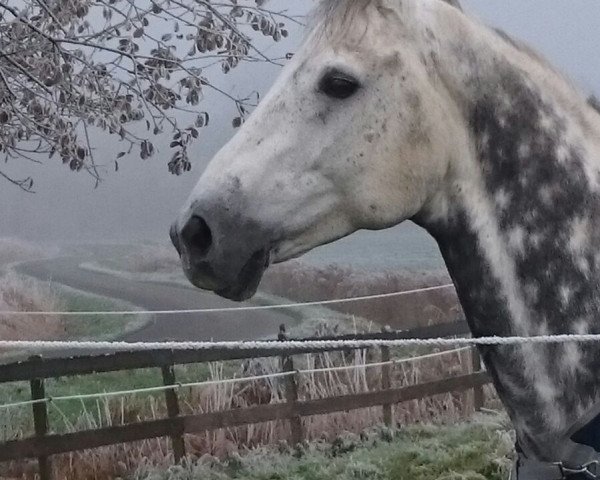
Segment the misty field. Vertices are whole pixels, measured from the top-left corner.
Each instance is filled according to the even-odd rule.
[[[89,294],[57,285],[53,285],[13,273],[9,273],[0,277],[0,338],[4,340],[110,340],[142,327],[148,320],[148,316],[108,316],[98,315],[82,317],[64,317],[49,315],[28,315],[14,316],[3,314],[2,311],[41,311],[45,312],[64,311],[72,312],[83,311],[100,311],[132,308],[128,303]]]
[[[259,297],[273,295],[277,298],[300,302],[306,302],[403,291],[451,283],[447,273],[420,273],[401,271],[368,272],[334,264],[330,265],[316,266],[297,261],[290,261],[269,267],[260,286]],[[454,290],[450,288],[444,290],[337,305],[328,305],[329,308],[349,317],[354,317],[383,326],[387,325],[395,329],[403,329],[455,320],[463,315]],[[175,251],[172,247],[155,244],[116,249],[113,258],[105,259],[96,267],[133,279],[161,281],[174,281],[187,283],[181,270],[181,264]]]
[[[173,468],[169,439],[156,439],[52,457],[57,478],[72,479],[146,478],[153,479],[280,479],[315,480],[332,476],[341,480],[356,478],[402,480],[503,478],[511,450],[506,424],[462,425],[474,414],[472,393],[467,391],[394,405],[395,429],[382,429],[382,408],[372,408],[303,419],[307,443],[297,449],[288,448],[289,428],[286,422],[274,422],[186,436],[187,463]],[[130,309],[130,305],[27,278],[8,271],[0,279],[0,336],[8,339],[109,339],[129,328],[139,327],[130,317],[18,317],[2,316],[1,310],[23,310],[66,311]],[[293,262],[274,268],[265,279],[264,293],[256,301],[268,303],[269,293],[301,302],[409,289],[448,281],[442,277],[400,275],[369,275],[337,267],[315,268]],[[63,433],[166,417],[164,395],[160,393],[50,403],[49,411],[51,433]],[[358,352],[298,356],[295,368],[308,369],[354,365],[354,369],[304,375],[299,382],[299,398],[309,400],[381,389],[379,368],[364,368],[366,364],[379,361],[378,353]],[[338,319],[355,319],[342,328],[363,328],[360,318],[368,317],[373,331],[386,324],[399,328],[454,320],[459,311],[452,291],[421,295],[412,300],[398,299],[339,308]],[[254,382],[186,388],[179,391],[183,415],[283,402],[283,385],[275,379]],[[180,266],[173,249],[154,245],[118,248],[94,267],[140,280],[182,282]],[[46,381],[47,395],[60,396],[153,387],[163,383],[159,370],[143,369]],[[470,352],[465,351],[395,366],[392,375],[392,386],[409,386],[471,371]],[[278,359],[260,359],[248,362],[233,362],[175,367],[177,380],[183,383],[267,374],[281,370]],[[0,410],[3,441],[33,434],[29,406]],[[0,256],[6,264],[55,254],[31,245],[0,241]],[[23,382],[0,386],[0,405],[29,399],[29,385]],[[35,478],[35,462],[15,462],[0,466],[0,477]],[[338,324],[321,324],[319,318],[304,325],[315,329],[305,334],[330,334],[338,331]],[[404,358],[431,352],[427,348],[393,350],[393,358]],[[486,406],[500,408],[492,389],[486,388]]]
[[[128,310],[134,307],[126,302],[107,298],[68,288],[59,284],[40,281],[17,273],[10,267],[19,262],[50,258],[57,255],[59,249],[42,247],[32,243],[16,239],[0,238],[0,338],[4,340],[107,340],[139,328],[149,320],[149,316],[113,316],[63,317],[51,315],[27,315],[13,316],[2,313],[11,311],[72,312],[83,311]]]

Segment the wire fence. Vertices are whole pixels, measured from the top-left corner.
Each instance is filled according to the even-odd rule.
[[[458,338],[425,338],[334,340],[245,341],[213,342],[133,342],[99,341],[0,341],[0,348],[9,349],[34,349],[40,352],[67,350],[141,351],[158,350],[212,350],[216,349],[245,350],[273,349],[280,350],[282,355],[287,351],[303,348],[315,349],[324,351],[343,348],[354,349],[367,349],[377,347],[460,347],[455,349],[419,356],[359,365],[349,365],[266,374],[257,376],[183,383],[109,392],[49,397],[0,405],[0,410],[53,402],[104,398],[142,393],[160,392],[188,387],[196,387],[219,384],[229,384],[279,378],[294,375],[309,374],[365,368],[371,368],[417,361],[469,350],[474,346],[498,346],[532,344],[552,344],[568,342],[593,342],[600,341],[600,334],[562,334],[560,335]],[[52,312],[30,311],[0,312],[5,315],[41,315],[74,316],[164,314],[192,314],[281,309],[308,306],[327,305],[378,299],[435,291],[453,287],[453,284],[442,285],[382,294],[318,301],[268,305],[181,310],[94,311],[74,312]]]
[[[356,348],[419,346],[441,347],[456,346],[490,346],[532,344],[549,344],[571,342],[583,343],[600,341],[600,334],[560,334],[556,335],[524,336],[492,336],[469,338],[443,338],[348,340],[327,340],[306,342],[290,341],[279,343],[272,341],[196,342],[129,342],[107,341],[0,341],[0,349],[36,349],[40,351],[58,351],[67,349],[84,350],[136,351],[163,349],[180,350],[239,349],[277,348],[283,351],[301,346],[312,348],[337,348],[341,347]],[[271,310],[350,303],[410,295],[453,288],[453,283],[387,293],[326,300],[266,305],[252,305],[237,307],[170,310],[76,311],[0,311],[1,315],[12,316],[111,316],[158,314],[163,315],[243,312],[261,310]]]
[[[60,341],[0,341],[0,348],[35,349],[35,353],[52,352],[72,355],[78,350],[84,354],[67,359],[57,356],[33,357],[25,361],[17,361],[0,368],[0,383],[26,381],[30,382],[30,400],[0,404],[0,411],[10,417],[15,409],[29,406],[32,411],[35,436],[0,443],[0,462],[37,457],[42,478],[51,479],[51,456],[59,454],[160,437],[170,437],[174,461],[179,461],[186,456],[184,435],[281,420],[289,425],[289,442],[300,444],[307,434],[303,426],[303,418],[375,407],[382,409],[383,424],[393,426],[393,404],[449,393],[471,391],[475,410],[484,403],[484,386],[490,381],[488,373],[480,369],[476,351],[469,347],[476,339],[443,337],[469,334],[465,321],[452,324],[422,327],[406,331],[371,333],[348,336],[288,340],[281,330],[279,340],[240,342],[94,342]],[[62,402],[94,400],[164,392],[167,417],[138,420],[120,425],[94,425],[86,429],[57,433],[51,430],[48,421],[48,409],[61,410]],[[240,408],[234,407],[223,410],[180,413],[180,398],[188,398],[182,388],[264,381],[271,382],[276,379],[282,380],[276,384],[282,396],[278,401],[265,404],[257,403]],[[45,379],[75,376],[117,371],[132,371],[141,368],[161,368],[163,385],[140,388],[115,387],[115,391],[53,396],[47,394]],[[280,369],[276,372],[253,376],[221,379],[211,379],[188,383],[177,382],[174,369],[178,365],[217,362],[268,357],[279,359]],[[457,353],[462,366],[466,365],[467,373],[406,384],[393,385],[392,366],[434,358]],[[342,392],[335,391],[323,398],[304,397],[299,387],[314,379],[314,375],[322,374],[328,382],[328,372],[352,370],[372,379],[380,388]],[[309,362],[301,368],[294,368],[294,357],[303,354],[322,354],[335,351],[340,352],[343,365],[314,365]],[[394,346],[435,346],[450,347],[456,343],[458,348],[409,358],[406,351],[389,351]],[[346,364],[345,358],[353,350],[371,350],[376,357]],[[470,361],[464,364],[461,352],[471,349]],[[365,369],[378,369],[372,374],[364,374]],[[404,358],[390,359],[391,355]]]
[[[504,346],[543,345],[573,342],[585,343],[600,341],[600,334],[568,334],[529,336],[511,336],[461,337],[466,331],[451,333],[435,333],[430,338],[423,336],[392,338],[383,334],[377,338],[366,335],[361,338],[328,338],[323,339],[208,342],[133,342],[111,341],[0,341],[0,349],[34,350],[38,352],[87,351],[125,355],[134,354],[154,357],[159,352],[177,352],[184,356],[197,355],[206,358],[247,358],[279,355],[284,365],[283,371],[254,376],[208,380],[186,383],[175,382],[174,376],[162,385],[133,389],[46,397],[41,378],[55,376],[55,370],[31,381],[32,399],[0,405],[0,412],[28,406],[33,406],[36,430],[43,427],[48,405],[58,408],[57,402],[94,400],[140,394],[163,392],[168,396],[183,388],[187,388],[281,379],[287,384],[294,385],[298,376],[339,371],[386,367],[424,360],[473,350],[473,346],[500,347]],[[474,402],[481,405],[483,397],[482,386],[490,380],[473,353],[472,374],[391,390],[388,385],[382,392],[360,393],[336,399],[354,409],[383,404],[384,410],[394,403],[411,398],[470,388],[474,388]],[[5,315],[53,315],[75,316],[160,314],[166,315],[187,313],[192,314],[269,310],[364,301],[440,290],[454,286],[449,284],[399,292],[314,302],[302,302],[286,304],[185,310],[160,310],[72,312],[0,312]],[[305,369],[284,368],[291,356],[305,351],[320,352],[347,350],[366,350],[380,347],[382,361],[378,362]],[[106,440],[91,431],[59,436],[66,446],[54,447],[34,445],[30,439],[15,443],[14,450],[0,457],[8,459],[34,455],[35,451],[58,453],[103,445]],[[303,415],[312,415],[338,411],[345,406],[327,405],[320,400],[298,402],[297,393],[287,405],[260,406],[267,420],[286,418],[293,424]],[[195,431],[198,427],[194,421],[211,426],[240,425],[255,422],[253,411],[234,414],[230,411],[199,416],[202,420],[171,418],[170,422],[183,422],[177,429]],[[139,438],[147,438],[171,434],[169,423],[160,424],[160,431],[146,432],[156,427],[151,422],[121,427]],[[411,357],[390,360],[389,349],[399,347],[437,347],[454,349]],[[71,445],[68,435],[85,439],[84,444]],[[389,370],[382,368],[382,385],[389,384]],[[95,355],[85,359],[92,363],[101,360],[104,355]],[[115,442],[120,435],[112,431],[102,433],[109,436],[115,433]],[[301,414],[292,414],[298,407]],[[95,363],[90,372],[97,371]],[[42,460],[47,457],[36,454]]]
[[[455,349],[424,355],[378,362],[297,370],[282,372],[275,372],[256,376],[240,377],[185,383],[177,383],[152,387],[86,394],[79,394],[60,396],[50,396],[38,399],[9,403],[0,405],[0,410],[4,410],[40,404],[78,400],[79,401],[133,395],[143,393],[155,393],[186,388],[203,387],[213,385],[224,385],[274,379],[297,375],[305,375],[350,370],[364,369],[415,362],[445,356],[451,354],[459,354],[466,351],[471,351],[470,347]]]
[[[185,383],[175,383],[175,384],[116,391],[85,394],[80,394],[61,396],[50,396],[39,399],[31,400],[0,405],[0,410],[20,407],[44,403],[48,403],[79,400],[89,400],[121,396],[133,395],[143,393],[155,393],[186,388],[199,387],[213,385],[218,385],[231,384],[278,378],[294,375],[297,372],[276,372],[268,374],[255,376],[224,379]]]

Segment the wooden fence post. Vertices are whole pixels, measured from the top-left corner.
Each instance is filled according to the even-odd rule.
[[[292,409],[295,409],[295,405],[298,400],[298,391],[296,379],[296,375],[290,375],[284,378],[285,384],[285,391],[286,401],[292,405]],[[289,419],[291,430],[291,444],[295,446],[301,443],[303,439],[303,433],[302,420],[300,415],[295,415]],[[295,372],[292,357],[282,357],[283,372]]]
[[[391,365],[383,365],[381,371],[382,376],[381,381],[381,386],[382,390],[387,390],[391,388]],[[384,424],[388,427],[393,427],[393,408],[392,404],[383,404],[382,407]],[[389,346],[381,346],[381,362],[389,362],[391,359]],[[389,327],[382,328],[382,332],[389,332]]]
[[[484,387],[481,385],[473,388],[473,402],[475,411],[479,411],[484,405]],[[471,350],[472,372],[475,373],[481,371],[482,364],[481,363],[481,358],[478,349],[475,345]]]
[[[48,425],[47,402],[39,402],[32,405],[34,425],[35,433],[37,437],[44,437],[48,432]],[[41,480],[52,480],[52,466],[50,458],[46,456],[38,456],[39,474]],[[46,398],[44,380],[42,379],[30,379],[31,396],[32,400],[41,400]],[[32,360],[41,357],[31,357]]]
[[[174,419],[180,415],[180,410],[178,400],[178,396],[176,390],[174,388],[165,390],[165,396],[168,415],[169,419]],[[179,463],[186,457],[184,437],[183,432],[176,435],[171,435],[171,439],[175,462]],[[176,381],[173,365],[165,365],[161,367],[162,372],[163,384],[166,386],[175,385]]]
[[[284,377],[285,393],[286,402],[290,404],[293,411],[295,410],[295,405],[298,401],[298,388],[295,374]],[[301,415],[295,415],[288,420],[289,421],[291,432],[291,445],[295,446],[301,443],[304,437],[302,423]],[[284,372],[295,372],[292,356],[281,356],[282,370]],[[279,341],[285,341],[289,340],[286,333],[286,329],[284,324],[282,324],[279,329],[278,338]]]

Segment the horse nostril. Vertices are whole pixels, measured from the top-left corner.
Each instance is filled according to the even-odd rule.
[[[189,220],[181,231],[181,237],[185,244],[194,254],[202,256],[206,255],[212,246],[212,233],[210,228],[206,222],[202,217],[194,215]]]

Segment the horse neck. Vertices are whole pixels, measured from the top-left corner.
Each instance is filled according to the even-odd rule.
[[[532,59],[529,70],[509,56],[522,58],[524,54],[498,37],[496,46],[489,41],[493,34],[482,27],[469,27],[471,38],[449,39],[439,57],[440,78],[461,108],[470,141],[470,151],[454,163],[443,203],[444,212],[430,212],[417,219],[437,240],[474,335],[533,335],[599,332],[598,281],[600,277],[600,256],[596,251],[600,241],[600,195],[596,184],[598,167],[582,132],[591,126],[586,121],[587,112],[574,120],[562,102],[567,90],[564,81],[550,69],[545,74],[557,77],[542,84],[536,77],[543,66]],[[497,390],[514,422],[520,441],[532,454],[542,457],[556,455],[556,433],[568,428],[600,398],[596,373],[600,364],[600,350],[598,346],[567,343],[558,345],[514,346],[482,348],[482,353],[495,382]],[[578,96],[571,91],[576,105]],[[547,88],[553,81],[556,89]]]

